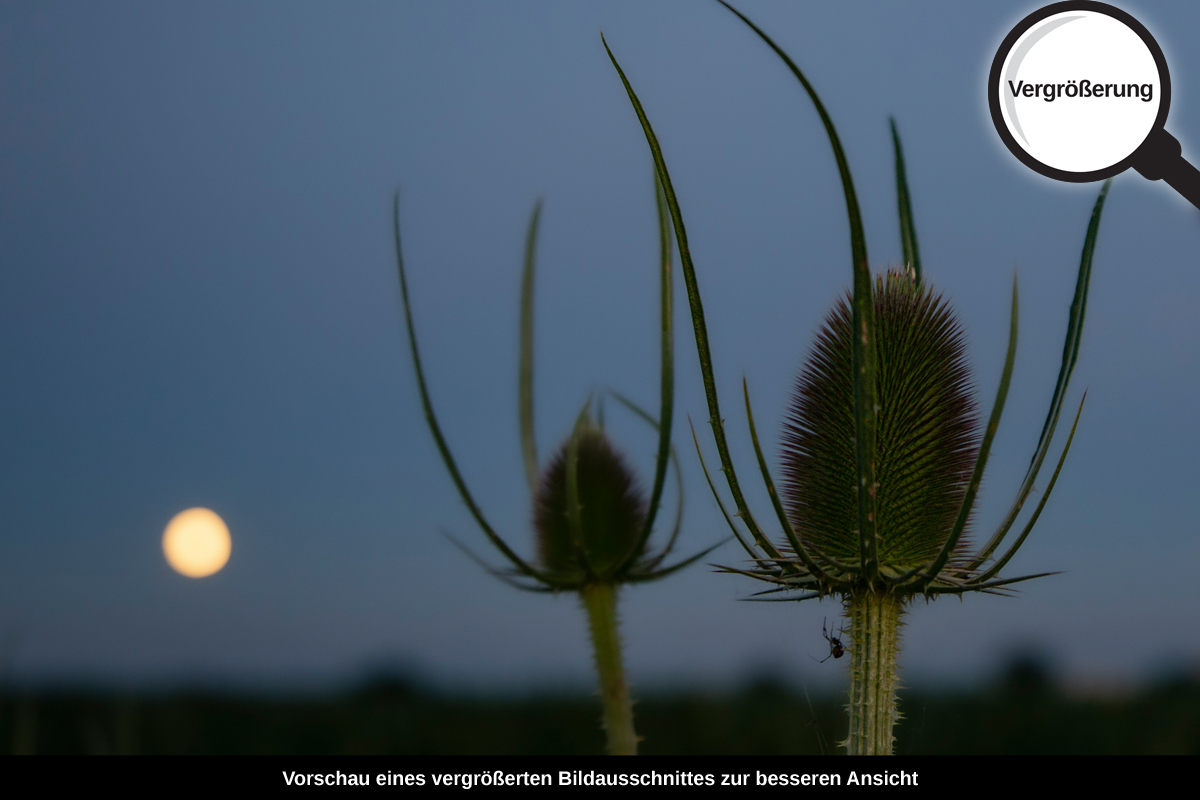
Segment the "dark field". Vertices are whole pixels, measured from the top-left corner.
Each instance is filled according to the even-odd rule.
[[[340,695],[286,699],[213,692],[143,695],[60,690],[4,697],[0,712],[4,753],[76,754],[598,754],[604,751],[597,698],[577,695],[513,698],[462,698],[430,691],[416,682],[382,678]],[[1035,664],[1017,663],[998,685],[972,693],[942,694],[907,691],[901,693],[903,720],[897,729],[897,754],[1200,754],[1200,681],[1191,676],[1162,682],[1129,696],[1081,699],[1062,693]],[[832,754],[847,722],[838,696],[811,697],[764,679],[737,692],[663,694],[641,697],[635,707],[642,754]]]

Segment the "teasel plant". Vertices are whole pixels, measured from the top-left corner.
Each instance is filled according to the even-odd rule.
[[[837,163],[849,218],[853,288],[829,313],[795,387],[782,438],[782,480],[777,491],[755,428],[747,383],[742,381],[748,433],[783,539],[773,542],[748,507],[731,457],[717,392],[703,306],[685,226],[660,146],[638,97],[606,42],[605,46],[641,124],[666,194],[686,285],[712,433],[735,513],[730,516],[706,466],[694,428],[692,434],[703,470],[723,517],[750,557],[749,566],[720,568],[771,584],[752,599],[798,601],[831,597],[841,599],[847,626],[829,634],[831,655],[850,655],[849,730],[843,745],[850,755],[891,754],[897,720],[898,657],[902,622],[915,600],[977,592],[1010,595],[1014,584],[1055,573],[1007,577],[1000,574],[1029,536],[1059,476],[1082,411],[1082,399],[1056,465],[1036,505],[1013,540],[1002,548],[1032,493],[1050,449],[1078,355],[1096,239],[1109,182],[1100,190],[1086,233],[1057,381],[1031,461],[1011,506],[993,534],[976,551],[970,548],[966,533],[1011,382],[1017,346],[1018,302],[1014,276],[1007,351],[991,413],[981,431],[971,392],[963,330],[948,303],[923,280],[900,137],[891,121],[904,269],[871,277],[861,216],[847,160],[833,124],[816,91],[792,59],[760,28],[723,0],[719,0],[777,54],[802,85],[822,121]],[[842,645],[840,631],[849,631],[849,643]]]
[[[418,348],[401,246],[398,192],[393,207],[395,245],[406,328],[425,419],[456,489],[485,537],[507,563],[502,569],[492,566],[452,536],[448,538],[488,572],[514,588],[541,593],[573,592],[578,594],[588,620],[603,707],[602,720],[609,755],[636,755],[638,739],[633,725],[632,700],[624,670],[616,603],[621,586],[659,580],[705,557],[722,541],[672,565],[663,565],[675,547],[681,529],[684,503],[678,458],[671,445],[674,387],[671,227],[664,192],[656,180],[659,240],[660,326],[660,406],[658,418],[619,393],[607,393],[658,433],[653,485],[648,500],[629,465],[604,432],[602,406],[594,415],[590,397],[577,417],[572,432],[544,467],[539,465],[534,425],[533,350],[535,261],[541,202],[535,204],[527,231],[521,284],[518,383],[519,426],[525,473],[531,495],[537,558],[523,558],[491,526],[470,492],[445,439],[432,405]],[[669,461],[676,476],[676,507],[666,543],[656,550],[649,544],[664,493]]]

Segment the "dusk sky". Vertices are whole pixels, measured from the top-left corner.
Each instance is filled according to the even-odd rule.
[[[591,683],[590,647],[576,598],[519,593],[484,573],[439,533],[445,530],[499,564],[455,492],[424,421],[403,329],[391,225],[391,197],[398,188],[413,311],[433,399],[449,442],[479,503],[516,550],[532,556],[531,510],[517,434],[517,288],[525,227],[535,200],[543,198],[536,318],[536,425],[543,461],[562,443],[589,392],[612,388],[651,408],[657,404],[657,246],[651,159],[636,118],[599,39],[602,30],[654,123],[688,224],[732,447],[754,508],[770,517],[738,398],[745,375],[772,464],[788,396],[818,324],[850,280],[848,228],[833,156],[811,103],[780,61],[720,4],[696,2],[7,3],[0,7],[0,669],[23,684],[62,681],[168,686],[192,681],[270,687],[335,685],[387,664],[447,686],[491,689]],[[1115,179],[1100,231],[1082,350],[1064,415],[1089,391],[1074,445],[1041,522],[1005,574],[1064,571],[1020,586],[1016,597],[974,596],[915,604],[905,629],[902,674],[909,685],[960,685],[989,678],[1016,650],[1042,651],[1076,685],[1129,684],[1200,665],[1200,264],[1200,214],[1166,187],[1130,172]],[[821,94],[843,138],[863,207],[873,269],[901,261],[888,115],[902,132],[926,278],[958,309],[982,405],[989,409],[1003,362],[1013,270],[1019,275],[1022,327],[1012,390],[972,529],[985,539],[1011,501],[1037,440],[1057,372],[1083,238],[1099,184],[1063,185],[1030,172],[1004,148],[988,116],[985,79],[998,43],[1037,3],[827,3],[741,1],[739,6],[793,56]],[[844,684],[844,662],[829,661],[820,626],[841,614],[837,602],[741,603],[762,585],[703,565],[622,594],[622,629],[634,687],[729,684],[766,669],[820,688]],[[716,462],[682,290],[678,293],[676,438],[686,485],[684,556],[728,535],[701,475],[686,423],[690,415]],[[1173,70],[1169,129],[1200,164],[1200,5],[1182,3],[1120,3],[1157,37]],[[212,508],[228,522],[234,545],[228,567],[210,578],[186,579],[166,565],[159,541],[170,517],[194,505]],[[648,487],[655,443],[648,428],[608,407],[610,431]],[[738,566],[746,556],[730,542],[705,560]]]

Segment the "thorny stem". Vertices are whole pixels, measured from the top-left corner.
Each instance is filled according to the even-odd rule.
[[[636,755],[638,739],[633,726],[632,701],[624,674],[621,652],[616,605],[617,586],[607,583],[591,583],[579,591],[588,617],[603,704],[602,723],[607,735],[607,747],[609,755]]]
[[[899,717],[896,701],[898,684],[896,659],[899,647],[899,630],[904,609],[902,598],[867,590],[854,593],[847,600],[847,613],[850,621],[851,661],[849,704],[849,732],[844,745],[850,755],[890,755],[893,751],[893,728]]]

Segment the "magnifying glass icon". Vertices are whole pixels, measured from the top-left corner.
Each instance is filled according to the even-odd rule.
[[[1165,56],[1148,30],[1129,14],[1108,4],[1086,0],[1070,0],[1049,5],[1026,17],[1007,35],[994,58],[989,77],[988,98],[994,126],[1010,151],[1027,166],[1046,177],[1069,182],[1091,182],[1112,177],[1131,167],[1150,180],[1163,180],[1200,209],[1200,172],[1183,158],[1181,145],[1165,128],[1172,90]]]

